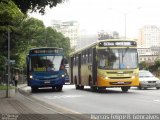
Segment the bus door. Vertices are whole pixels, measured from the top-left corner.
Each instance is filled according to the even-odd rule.
[[[81,84],[81,54],[79,54],[78,57],[78,83]]]
[[[97,81],[97,66],[96,53],[96,48],[93,48],[92,55],[92,84],[93,82],[92,86],[93,84],[94,86]]]
[[[74,57],[71,57],[70,60],[70,76],[71,82],[69,83],[73,83],[73,61]]]

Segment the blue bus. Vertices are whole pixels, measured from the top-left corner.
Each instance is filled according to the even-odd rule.
[[[38,90],[38,88],[45,87],[53,87],[51,88],[57,91],[62,91],[63,86],[65,83],[65,64],[66,60],[64,57],[63,49],[61,48],[50,47],[46,47],[44,48],[36,48],[32,49],[29,51],[29,55],[27,57],[27,78],[28,86],[31,86],[31,91],[33,92]]]

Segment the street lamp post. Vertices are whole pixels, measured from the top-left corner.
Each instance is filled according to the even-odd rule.
[[[128,13],[132,13],[134,11],[127,12],[129,11],[121,11],[120,9],[115,11],[122,14],[124,14],[124,37],[126,40],[127,36],[127,15]],[[134,10],[138,10],[138,11],[143,7],[140,6],[138,7]],[[114,10],[115,12],[114,8],[108,8],[108,10],[112,10],[113,11]]]
[[[9,88],[10,74],[10,31],[8,27],[8,74],[7,85],[6,96],[8,99],[9,95]]]
[[[125,26],[125,40],[126,38],[126,33],[127,21],[127,14],[126,13],[124,14],[125,20],[125,24],[124,22]]]

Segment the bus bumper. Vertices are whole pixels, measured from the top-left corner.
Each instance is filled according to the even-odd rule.
[[[28,86],[35,87],[50,87],[59,86],[63,86],[65,83],[65,78],[58,78],[60,79],[50,80],[35,80],[33,79],[28,81]]]
[[[139,86],[139,79],[138,78],[130,79],[105,79],[101,77],[97,78],[99,79],[97,85],[97,86],[108,87],[116,87],[129,86],[131,87],[136,86],[134,87]]]

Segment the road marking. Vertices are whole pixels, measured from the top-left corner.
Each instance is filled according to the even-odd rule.
[[[82,97],[82,95],[63,95],[61,96],[44,96],[45,98],[50,99],[56,99],[69,98],[73,98]]]
[[[160,102],[160,100],[156,99],[158,100],[152,100],[155,102]]]

